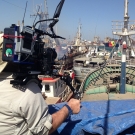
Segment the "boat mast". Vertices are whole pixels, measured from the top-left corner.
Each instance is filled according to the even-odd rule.
[[[120,92],[121,94],[125,94],[125,90],[126,80],[126,47],[125,49],[123,48],[122,52],[121,67],[122,65],[121,69],[121,73],[120,88]],[[125,0],[125,9],[124,18],[124,22],[123,35],[124,33],[124,32],[128,34],[127,32],[128,30],[128,24],[129,20],[128,11],[128,0]],[[124,35],[122,37],[123,46],[127,44],[127,37],[128,36]]]
[[[45,19],[49,19],[48,9],[47,4],[47,0],[44,0],[45,10],[44,14],[45,12]]]
[[[128,2],[129,4],[128,0],[125,0],[125,4],[124,19],[124,27],[122,28],[122,32],[113,32],[114,35],[117,35],[121,37],[122,41],[122,51],[121,66],[121,71],[120,86],[120,92],[121,94],[125,94],[126,77],[126,53],[127,47],[130,48],[129,41],[129,35],[131,35],[135,34],[135,32],[133,31],[128,30],[129,19],[128,12]]]
[[[80,45],[81,41],[81,24],[79,22],[79,25],[76,38],[75,45]]]
[[[32,15],[29,16],[39,16],[39,21],[42,20],[48,19],[49,17],[47,4],[47,0],[44,0],[45,12],[42,11],[41,6],[42,5],[36,5],[38,6],[40,11],[39,11],[36,13]],[[39,27],[39,29],[45,31],[46,30],[48,26],[47,25],[47,21],[45,22],[40,22]]]

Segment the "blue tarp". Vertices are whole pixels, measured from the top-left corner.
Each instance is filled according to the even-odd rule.
[[[96,101],[82,102],[81,105],[81,110],[79,114],[75,114],[70,117],[70,118],[65,120],[63,123],[57,130],[54,134],[57,135],[87,135],[91,134],[110,135],[129,135],[133,134],[135,135],[135,100],[111,100],[109,101]],[[65,103],[66,102],[62,103],[61,103],[49,106],[49,111],[51,114],[57,111],[61,108],[62,108]]]

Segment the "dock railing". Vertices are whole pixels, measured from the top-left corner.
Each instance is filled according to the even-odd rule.
[[[121,64],[121,60],[111,59],[106,61],[108,62],[106,63],[111,64]],[[135,66],[135,59],[129,59],[131,60],[126,60],[126,65],[129,66]]]

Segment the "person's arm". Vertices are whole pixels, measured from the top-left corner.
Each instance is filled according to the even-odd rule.
[[[52,117],[49,113],[48,110],[48,106],[42,96],[41,91],[39,87],[36,83],[30,83],[27,87],[26,91],[24,92],[24,96],[22,98],[20,104],[19,102],[18,110],[18,114],[24,119],[25,119],[27,127],[28,132],[32,133],[30,134],[47,135],[52,127]]]
[[[50,131],[49,130],[49,134],[53,132],[62,124],[69,114],[69,109],[68,111],[67,107],[64,106],[62,109],[57,112],[53,114],[52,115],[52,127]],[[76,99],[69,99],[71,100],[67,103],[68,105],[71,109],[73,113],[74,114],[75,114],[79,113],[80,109],[80,101]]]
[[[48,111],[48,107],[44,100],[43,99],[42,94],[41,96],[40,90],[37,84],[33,83],[31,83],[28,87],[28,88],[25,93],[26,93],[18,107],[19,108],[18,112],[27,122],[28,128],[30,133],[31,132],[33,134],[44,135],[49,134],[56,130],[64,121],[67,117],[69,113],[67,108],[65,107],[64,107],[57,112],[51,115],[50,115]],[[80,101],[75,99],[71,99],[68,103],[69,106],[74,114],[79,112],[80,110]]]
[[[50,131],[49,130],[49,134],[55,131],[64,121],[67,117],[69,112],[68,113],[68,109],[64,106],[62,109],[57,112],[53,114],[52,115],[52,127]]]

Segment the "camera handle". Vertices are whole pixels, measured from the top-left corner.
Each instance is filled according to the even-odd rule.
[[[70,84],[72,83],[68,80],[68,76],[63,76],[59,75],[61,80],[62,80],[67,83],[66,84],[68,87],[69,85],[69,87],[73,93],[73,98],[78,99],[78,100],[81,99],[81,94],[78,90],[74,89],[74,87]]]

